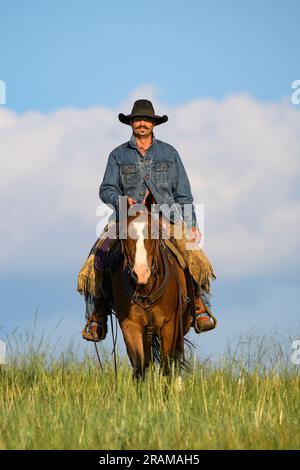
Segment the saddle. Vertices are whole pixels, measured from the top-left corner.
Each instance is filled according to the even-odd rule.
[[[173,254],[177,260],[182,269],[185,270],[188,268],[186,261],[185,261],[183,256],[179,250],[176,245],[175,239],[173,238],[169,238],[171,239],[165,239],[164,241],[167,246]]]
[[[187,292],[187,299],[189,299],[191,310],[190,310],[193,317],[195,317],[195,292],[193,279],[188,266],[183,256],[177,246],[175,240],[172,236],[170,239],[165,239],[164,242],[171,252],[183,270],[185,275],[186,280]]]
[[[92,295],[95,297],[106,297],[105,288],[104,286],[105,274],[110,268],[114,268],[122,259],[122,252],[119,240],[111,239],[109,236],[109,232],[106,227],[91,249],[87,258],[78,275],[77,285],[77,289],[80,294],[85,296]]]

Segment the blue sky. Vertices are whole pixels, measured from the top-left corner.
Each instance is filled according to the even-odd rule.
[[[2,225],[0,237],[0,333],[30,327],[37,307],[41,328],[52,329],[64,317],[63,328],[60,332],[66,344],[71,338],[79,341],[84,315],[83,301],[76,291],[77,272],[95,239],[95,209],[98,203],[98,187],[102,177],[108,152],[127,138],[128,129],[118,123],[116,113],[130,111],[133,98],[150,97],[158,109],[170,115],[169,123],[157,130],[158,136],[174,145],[179,149],[191,179],[193,192],[198,202],[205,202],[206,249],[216,268],[218,279],[214,286],[213,308],[220,321],[220,329],[196,339],[203,356],[223,351],[227,341],[248,330],[270,332],[277,328],[300,335],[298,299],[299,273],[299,135],[299,106],[291,104],[291,82],[300,78],[299,61],[299,34],[300,4],[298,0],[155,1],[147,3],[138,1],[70,0],[33,1],[1,0],[0,5],[0,79],[6,83],[6,105],[0,105],[0,154],[2,168],[0,206]]]
[[[144,3],[139,1],[77,0],[26,1],[14,0],[2,0],[0,10],[1,25],[0,32],[0,76],[7,84],[8,106],[20,112],[30,109],[47,111],[66,106],[84,107],[98,105],[117,105],[125,96],[142,83],[154,83],[160,88],[162,100],[175,105],[197,98],[208,97],[220,98],[241,91],[249,93],[261,100],[274,100],[290,94],[291,81],[299,74],[299,31],[300,5],[297,0],[274,0],[250,1],[242,0],[212,1],[188,0],[184,2],[167,0]]]

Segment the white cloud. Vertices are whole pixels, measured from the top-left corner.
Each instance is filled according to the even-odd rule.
[[[299,181],[300,129],[299,109],[286,101],[267,103],[261,103],[246,95],[229,96],[221,101],[206,99],[197,100],[172,108],[157,99],[158,90],[152,85],[139,88],[115,110],[100,107],[81,110],[70,108],[58,110],[49,114],[30,112],[18,115],[7,109],[0,109],[0,153],[1,157],[0,194],[1,232],[0,268],[3,273],[36,269],[43,270],[61,269],[70,266],[75,270],[84,259],[95,237],[96,218],[95,211],[99,202],[98,191],[110,150],[130,138],[130,128],[119,123],[117,116],[119,112],[130,112],[133,100],[146,96],[154,102],[157,113],[169,114],[169,122],[156,129],[157,137],[174,145],[179,151],[190,178],[195,202],[205,203],[205,249],[214,264],[218,275],[231,277],[255,274],[270,274],[276,270],[297,271],[300,260],[298,245],[300,221]]]

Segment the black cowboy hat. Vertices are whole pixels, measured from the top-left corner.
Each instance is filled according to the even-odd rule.
[[[117,116],[121,122],[125,124],[130,125],[130,120],[137,117],[144,117],[151,118],[155,123],[157,125],[164,123],[168,121],[168,116],[165,115],[161,116],[156,115],[151,101],[143,99],[135,101],[132,109],[131,114],[127,115],[121,113]]]

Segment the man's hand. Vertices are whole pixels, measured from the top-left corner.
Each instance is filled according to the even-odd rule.
[[[191,227],[190,231],[191,237],[190,241],[199,244],[199,243],[201,239],[201,232],[199,231],[198,227]]]
[[[133,198],[129,197],[128,196],[128,200],[129,206],[130,206],[134,205],[136,202]]]

